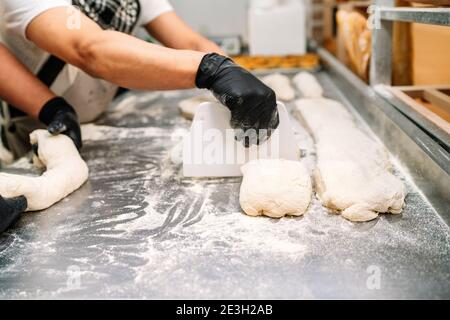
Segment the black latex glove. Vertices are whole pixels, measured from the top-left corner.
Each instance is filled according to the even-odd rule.
[[[45,104],[39,114],[39,120],[48,126],[48,131],[53,135],[64,134],[71,138],[78,150],[82,147],[81,131],[76,112],[63,98],[56,97]]]
[[[276,100],[276,96],[273,90],[249,72],[236,64],[231,59],[215,53],[204,55],[199,67],[196,78],[196,86],[199,88],[205,88],[211,90],[218,100],[230,109],[232,115],[231,120],[231,126],[235,129],[242,129],[244,132],[250,129],[256,130],[257,136],[245,136],[244,142],[247,147],[250,144],[258,144],[268,138],[274,129],[276,129],[279,123]],[[237,136],[238,140],[242,140],[242,136]],[[268,131],[259,131],[263,129]]]
[[[0,195],[0,234],[4,232],[16,222],[22,213],[26,210],[27,206],[27,199],[23,196],[9,199],[5,199]]]

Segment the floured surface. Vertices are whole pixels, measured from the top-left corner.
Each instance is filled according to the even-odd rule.
[[[448,229],[415,188],[407,181],[407,203],[402,216],[383,215],[378,219],[362,224],[354,224],[326,211],[315,197],[303,217],[276,220],[260,217],[249,217],[240,212],[239,199],[240,179],[217,179],[193,180],[181,178],[181,167],[170,162],[170,151],[180,140],[181,133],[189,128],[190,122],[180,117],[177,102],[196,93],[187,91],[155,95],[132,93],[134,106],[122,104],[127,113],[111,112],[98,122],[101,128],[91,127],[92,139],[86,141],[82,154],[90,169],[90,179],[82,188],[50,209],[43,212],[26,215],[12,231],[0,237],[0,298],[293,298],[430,298],[449,297],[450,238]],[[315,152],[311,137],[294,121],[295,133],[303,154],[302,162],[310,171],[315,165]],[[380,276],[380,288],[368,285],[368,279],[376,270]],[[327,94],[335,92],[326,75],[319,76]],[[9,170],[24,170],[25,163]],[[403,179],[402,174],[396,169],[395,174]]]
[[[391,173],[391,165],[386,149],[357,127],[352,115],[337,101],[321,98],[314,99],[301,99],[296,101],[296,108],[312,133],[316,142],[317,164],[314,175],[317,195],[325,206],[331,209],[340,211],[343,217],[352,221],[368,221],[376,218],[379,212],[401,213],[404,204],[405,192],[403,183]]]

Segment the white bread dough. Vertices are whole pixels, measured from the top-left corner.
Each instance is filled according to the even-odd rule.
[[[405,191],[403,183],[391,173],[391,165],[386,149],[367,135],[361,129],[357,128],[353,118],[349,111],[337,101],[321,98],[317,99],[301,99],[296,102],[296,107],[315,139],[317,156],[317,165],[314,177],[317,194],[323,205],[330,208],[341,212],[343,217],[352,221],[366,221],[374,219],[381,212],[400,213],[404,205]]]
[[[308,207],[311,199],[312,189],[310,177],[306,169],[301,162],[279,159],[260,159],[251,161],[246,164],[242,167],[243,176],[243,180],[240,191],[240,203],[243,210],[247,215],[253,216],[264,215],[275,218],[279,218],[288,215],[299,216],[304,214]]]
[[[313,75],[307,72],[303,71],[294,76],[293,81],[295,85],[302,95],[303,98],[318,98],[322,97],[323,93],[323,89],[319,83]]]
[[[293,88],[290,83],[290,81],[288,77],[279,73],[275,73],[261,78],[264,83],[275,91],[277,98],[284,101],[292,101],[295,97],[295,92]]]
[[[202,95],[193,97],[183,100],[179,102],[178,107],[183,117],[189,120],[193,119],[197,109],[200,104],[204,102],[217,102],[217,101],[212,94],[204,94]]]
[[[88,177],[88,168],[86,164],[80,156],[79,153],[71,139],[64,135],[53,136],[45,130],[37,130],[31,133],[30,138],[31,144],[38,144],[38,156],[34,160],[37,166],[45,166],[47,171],[38,177],[23,176],[3,173],[0,173],[0,195],[7,198],[20,196],[24,195],[28,202],[28,206],[27,211],[36,211],[46,209],[67,196],[84,184]]]

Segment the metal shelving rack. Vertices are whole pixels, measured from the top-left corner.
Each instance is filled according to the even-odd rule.
[[[392,45],[393,23],[395,21],[411,22],[446,26],[450,26],[450,8],[423,8],[395,7],[395,0],[375,0],[374,18],[380,20],[373,30],[372,37],[372,56],[370,70],[370,83],[372,86],[378,84],[391,85],[392,65]]]
[[[401,7],[397,8],[385,7],[381,7],[380,10],[381,18],[385,20],[396,21],[413,22],[429,24],[443,25],[450,26],[449,11],[450,9],[446,8],[419,8]]]
[[[411,7],[395,7],[395,0],[375,0],[373,14],[375,19],[372,34],[372,53],[369,80],[376,93],[381,96],[420,127],[448,152],[450,152],[450,125],[436,117],[430,116],[428,111],[423,109],[421,113],[420,106],[409,99],[401,92],[399,88],[392,86],[392,47],[393,25],[394,21],[410,22],[446,26],[450,26],[450,8],[430,7],[413,8]],[[412,86],[408,89],[414,89],[417,87]]]

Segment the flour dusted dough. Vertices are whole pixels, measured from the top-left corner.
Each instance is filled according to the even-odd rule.
[[[357,127],[351,114],[339,102],[327,99],[320,98],[318,99],[301,99],[296,102],[296,107],[315,139],[317,155],[317,165],[314,177],[317,195],[325,206],[341,212],[343,217],[352,221],[367,221],[376,218],[380,212],[401,213],[404,204],[405,190],[403,183],[391,173],[391,165],[386,150]]]
[[[288,215],[299,216],[304,214],[307,209],[311,199],[312,188],[310,177],[306,169],[300,162],[280,159],[260,159],[251,161],[242,167],[243,176],[243,180],[240,191],[240,204],[245,213],[251,216],[265,215],[274,218],[278,218]]]
[[[323,89],[319,83],[313,75],[307,72],[300,72],[293,78],[293,82],[300,92],[304,98],[318,98],[322,97],[323,93]]]
[[[197,109],[200,104],[204,102],[217,102],[217,101],[212,94],[204,94],[204,95],[192,97],[181,101],[179,102],[178,107],[180,111],[184,118],[191,120],[193,119]]]
[[[288,77],[279,73],[275,73],[261,78],[261,79],[265,84],[274,90],[278,99],[285,101],[292,101],[295,97],[295,92],[291,85]]]
[[[46,166],[46,172],[38,177],[22,176],[4,173],[0,173],[0,195],[7,198],[24,195],[28,202],[28,206],[27,211],[35,211],[45,209],[64,198],[80,187],[88,179],[88,167],[79,154],[71,139],[64,135],[51,136],[46,130],[36,130],[30,136],[31,144],[38,144],[38,158],[34,158],[36,166]]]

